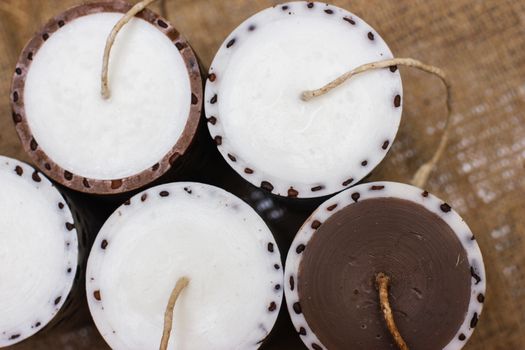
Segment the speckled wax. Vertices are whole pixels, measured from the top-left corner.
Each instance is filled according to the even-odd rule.
[[[155,349],[159,347],[163,329],[164,313],[171,292],[179,278],[186,276],[191,280],[180,296],[174,309],[174,319],[169,349],[255,349],[259,347],[273,327],[281,305],[283,290],[283,271],[279,250],[269,229],[252,208],[230,193],[212,186],[196,183],[183,182],[157,186],[134,196],[114,213],[103,226],[92,249],[88,264],[86,287],[90,310],[99,332],[113,349]]]
[[[74,218],[65,200],[46,177],[28,165],[0,155],[0,255],[0,348],[9,346],[24,340],[65,316],[75,302],[73,294],[79,274],[77,264],[82,260],[81,243],[78,239]]]
[[[238,26],[224,41],[211,64],[205,90],[205,109],[210,133],[225,160],[249,182],[272,193],[293,198],[319,197],[337,192],[360,181],[384,158],[397,133],[402,109],[402,87],[399,72],[396,66],[361,74],[329,93],[307,102],[300,98],[303,91],[319,88],[344,73],[360,65],[393,57],[391,51],[378,33],[360,18],[341,8],[319,2],[289,2],[259,12]]]
[[[375,278],[380,271],[390,277],[389,297],[395,321],[400,332],[410,349],[459,350],[465,345],[475,328],[484,303],[486,282],[483,260],[474,236],[464,221],[447,203],[419,188],[394,182],[374,182],[360,185],[339,194],[323,203],[302,226],[292,244],[287,258],[285,276],[285,291],[288,309],[295,327],[307,347],[314,350],[347,348],[372,349],[394,349],[396,345],[387,329],[380,307]]]
[[[202,84],[198,61],[188,43],[169,22],[147,9],[143,10],[124,27],[116,39],[109,62],[109,83],[112,96],[107,100],[101,97],[100,86],[103,52],[107,37],[115,24],[132,6],[124,2],[106,2],[81,5],[64,12],[52,19],[35,35],[24,49],[16,66],[12,85],[11,98],[15,126],[27,153],[44,173],[65,186],[78,191],[97,194],[110,194],[126,192],[142,187],[183,163],[195,138],[201,114]]]

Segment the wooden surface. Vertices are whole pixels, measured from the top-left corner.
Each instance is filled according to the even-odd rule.
[[[333,0],[334,4],[348,9],[367,21],[381,34],[397,57],[413,57],[445,69],[451,78],[454,88],[454,117],[450,143],[443,160],[429,182],[428,189],[449,202],[466,220],[475,234],[484,255],[488,281],[486,304],[476,331],[466,349],[525,349],[525,343],[525,234],[525,1],[496,0],[484,1],[453,0],[447,1],[421,1]],[[372,178],[406,182],[420,164],[430,156],[443,124],[444,102],[442,88],[438,81],[422,73],[401,69],[405,92],[403,122],[396,141],[386,160]],[[18,54],[27,40],[49,17],[75,4],[80,0],[0,0],[0,154],[27,160],[14,133],[9,105],[9,85]],[[269,0],[167,0],[168,18],[188,39],[207,68],[226,35],[252,13],[277,3]],[[71,330],[58,329],[18,345],[12,349],[105,349],[106,345],[90,322],[82,322]],[[291,345],[282,345],[280,349],[292,349]]]

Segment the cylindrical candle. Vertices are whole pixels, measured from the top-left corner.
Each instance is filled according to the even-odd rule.
[[[401,117],[402,91],[401,79],[397,67],[369,72],[357,76],[340,88],[307,102],[300,99],[303,91],[318,88],[351,69],[363,64],[393,57],[391,51],[378,33],[360,18],[343,9],[323,3],[302,1],[283,4],[260,12],[245,21],[228,36],[216,55],[210,68],[205,90],[205,109],[210,133],[227,162],[248,181],[278,195],[292,197],[318,197],[336,192],[356,183],[368,174],[384,157],[395,137]]]
[[[87,274],[87,291],[89,306],[97,327],[110,346],[115,349],[158,349],[163,329],[163,318],[170,294],[178,279],[185,276],[191,280],[176,302],[170,345],[172,349],[257,349],[272,329],[281,305],[283,272],[279,250],[270,231],[260,217],[247,204],[224,190],[208,185],[183,182],[154,187],[133,197],[115,212],[104,225],[96,240],[89,258]]]
[[[285,277],[285,294],[291,318],[304,343],[311,349],[391,349],[395,346],[380,309],[375,277],[381,272],[390,277],[391,284],[389,292],[394,318],[400,333],[411,349],[461,349],[472,334],[483,306],[485,289],[485,273],[481,253],[472,232],[459,215],[446,203],[425,191],[409,185],[390,182],[375,182],[357,186],[328,200],[315,211],[298,232],[287,257]]]
[[[72,295],[80,289],[75,288],[81,274],[77,266],[81,261],[82,240],[78,239],[75,221],[65,200],[47,178],[27,164],[0,155],[0,208],[2,215],[0,222],[0,347],[10,346],[31,336],[46,326],[59,321],[72,309],[72,303],[80,301]]]
[[[71,9],[50,20],[31,40],[22,52],[14,74],[11,97],[15,125],[26,151],[41,170],[59,183],[79,191],[100,194],[121,193],[141,187],[164,175],[170,168],[181,165],[195,137],[201,112],[202,84],[198,61],[186,40],[164,19],[146,8],[121,29],[111,53],[109,67],[110,98],[106,100],[101,96],[100,85],[103,53],[107,37],[115,24],[132,6],[124,2],[107,2],[82,5]]]

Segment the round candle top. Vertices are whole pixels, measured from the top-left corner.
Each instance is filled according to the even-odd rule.
[[[361,19],[348,11],[322,3],[292,2],[264,10],[248,19],[230,34],[214,58],[206,86],[205,107],[210,132],[223,156],[235,170],[256,186],[260,186],[276,194],[293,197],[316,197],[336,192],[362,179],[383,159],[397,132],[401,115],[402,85],[397,67],[363,73],[328,94],[307,102],[300,99],[303,91],[318,88],[351,69],[363,64],[393,57],[392,53],[377,32]]]
[[[72,9],[52,20],[28,45],[22,54],[14,78],[12,95],[15,123],[28,151],[36,160],[43,170],[55,179],[71,181],[73,175],[80,177],[78,189],[89,192],[95,187],[91,182],[128,178],[149,170],[160,176],[189,145],[197,127],[201,107],[197,104],[203,93],[197,61],[184,39],[167,23],[146,9],[126,24],[117,37],[109,61],[109,82],[112,96],[108,99],[102,98],[100,88],[103,51],[110,31],[130,5],[124,3],[84,4]],[[131,187],[139,187],[148,176],[142,176]],[[45,164],[40,164],[43,158],[49,158]]]
[[[260,217],[246,204],[228,192],[211,186],[195,183],[174,183],[150,189],[134,197],[111,216],[98,235],[89,259],[87,274],[87,290],[90,309],[98,329],[113,349],[143,349],[158,348],[163,330],[163,318],[170,294],[179,278],[186,276],[191,280],[176,302],[170,345],[172,349],[248,349],[257,348],[273,327],[281,304],[283,272],[278,248],[271,233]]]
[[[78,250],[77,237],[71,213],[63,198],[52,184],[41,174],[28,165],[15,160],[0,156],[0,210],[2,214],[0,229],[0,347],[8,346],[25,339],[42,329],[62,307],[71,289],[76,271]]]
[[[300,230],[291,247],[286,266],[286,296],[292,320],[306,345],[313,349],[337,349],[348,348],[371,349],[395,349],[394,341],[388,330],[380,307],[375,278],[380,271],[390,277],[389,297],[395,321],[400,333],[411,349],[459,349],[464,345],[477,323],[484,299],[485,281],[483,261],[477,244],[468,226],[446,203],[424,191],[412,186],[396,183],[381,182],[361,185],[335,196],[317,209]]]

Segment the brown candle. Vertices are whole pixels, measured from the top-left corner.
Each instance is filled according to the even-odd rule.
[[[305,344],[312,349],[395,349],[395,343],[386,325],[379,303],[376,276],[384,272],[390,279],[389,297],[395,321],[400,333],[411,349],[461,349],[474,330],[483,305],[485,290],[485,275],[482,257],[472,232],[461,218],[447,203],[416,187],[392,182],[377,182],[357,186],[328,200],[317,209],[298,232],[289,252],[286,267],[286,298],[293,323]]]

